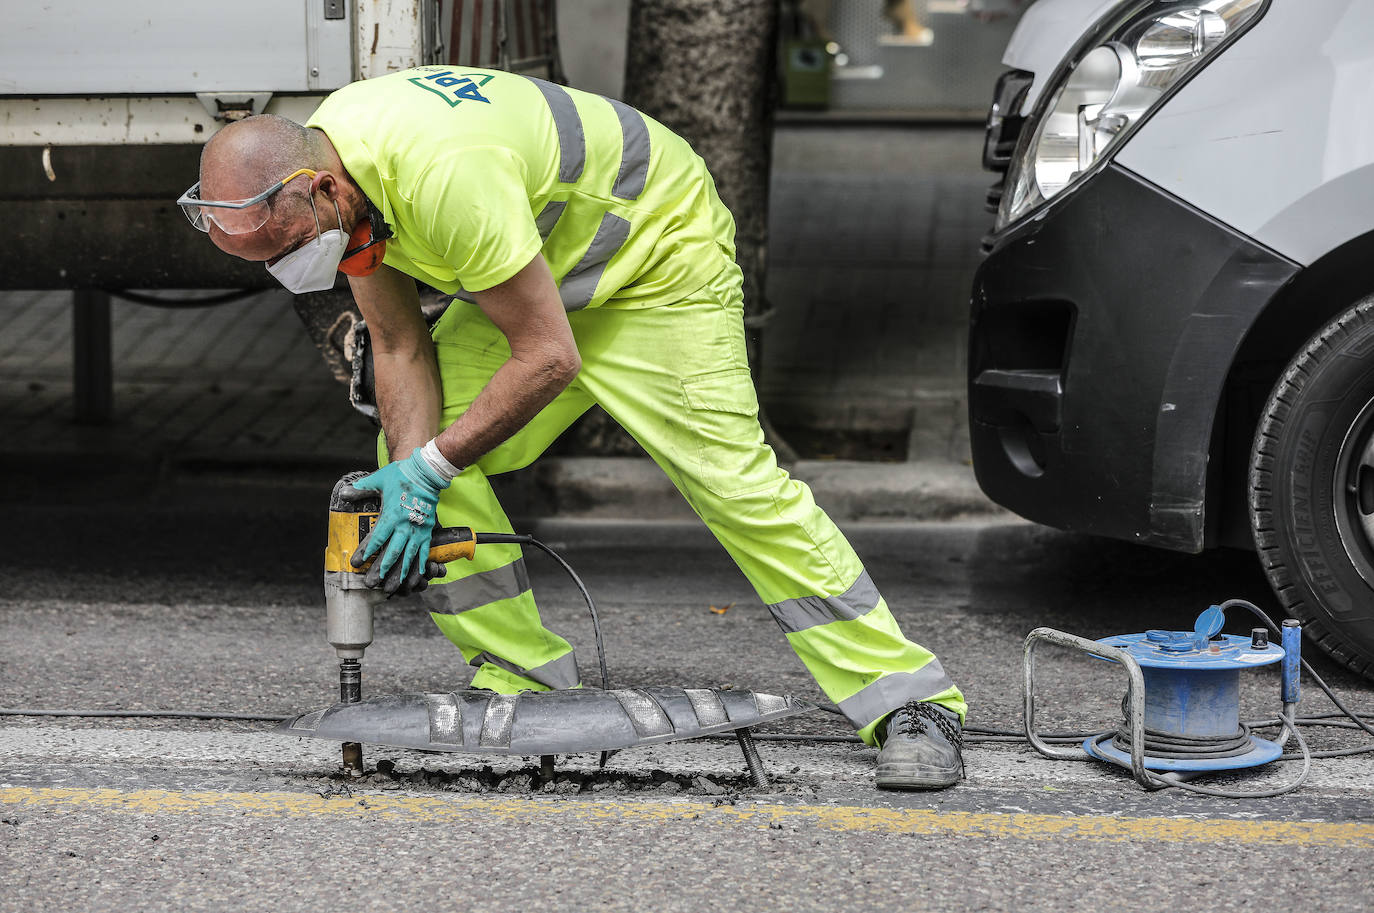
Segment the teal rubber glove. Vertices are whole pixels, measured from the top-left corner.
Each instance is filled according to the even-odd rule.
[[[354,488],[380,492],[381,510],[375,526],[351,559],[356,568],[375,555],[381,555],[368,570],[364,580],[367,585],[375,587],[386,581],[386,591],[393,594],[402,583],[409,583],[411,578],[422,578],[428,566],[427,556],[436,522],[436,510],[441,491],[449,487],[449,482],[436,473],[416,448],[409,457],[392,463],[353,483]],[[394,565],[399,570],[391,574]]]

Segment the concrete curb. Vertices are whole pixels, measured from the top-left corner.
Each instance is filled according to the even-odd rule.
[[[212,499],[219,493],[273,490],[277,501],[325,503],[333,482],[346,471],[370,468],[364,462],[336,454],[275,455],[267,459],[248,454],[158,456],[106,453],[96,457],[97,472],[91,470],[92,454],[54,454],[38,462],[28,456],[0,453],[0,467],[18,482],[11,499],[21,503],[32,497],[51,497],[54,486],[69,498],[102,502],[118,492],[150,492],[172,488]],[[695,521],[695,515],[658,466],[644,457],[545,457],[527,468],[490,479],[509,516],[516,518]],[[883,462],[806,460],[792,465],[790,473],[810,486],[817,501],[837,522],[876,521],[938,521],[969,517],[1012,516],[981,493],[970,465],[949,461]]]
[[[981,493],[970,466],[942,461],[891,463],[848,461],[800,461],[791,467],[792,476],[809,484],[817,501],[838,522],[885,520],[932,521],[974,516],[1010,515]],[[545,457],[526,470],[491,480],[511,515],[598,519],[625,518],[667,520],[692,519],[693,512],[662,472],[651,460],[632,457]]]

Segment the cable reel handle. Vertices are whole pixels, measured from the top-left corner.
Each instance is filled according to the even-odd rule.
[[[1144,676],[1139,662],[1127,652],[1069,633],[1041,626],[1029,633],[1024,644],[1023,674],[1024,725],[1026,738],[1037,752],[1050,759],[1079,760],[1086,756],[1084,751],[1067,752],[1051,748],[1035,731],[1035,651],[1039,645],[1046,642],[1085,653],[1121,665],[1128,679],[1128,686],[1123,705],[1132,736],[1130,769],[1136,781],[1146,789],[1156,789],[1160,784],[1145,767],[1144,743],[1145,689]]]

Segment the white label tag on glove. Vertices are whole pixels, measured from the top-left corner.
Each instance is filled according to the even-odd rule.
[[[417,526],[422,526],[430,521],[432,514],[432,509],[429,504],[416,496],[412,495],[408,503],[404,492],[399,499],[400,507],[409,512],[408,517],[410,523]]]

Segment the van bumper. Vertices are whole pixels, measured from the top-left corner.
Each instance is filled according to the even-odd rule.
[[[1040,213],[990,239],[990,253],[977,272],[972,292],[969,367],[970,430],[974,465],[979,484],[991,499],[1027,518],[1051,526],[1191,552],[1200,551],[1214,541],[1209,472],[1221,435],[1215,435],[1226,379],[1238,347],[1257,316],[1300,267],[1113,163]]]

